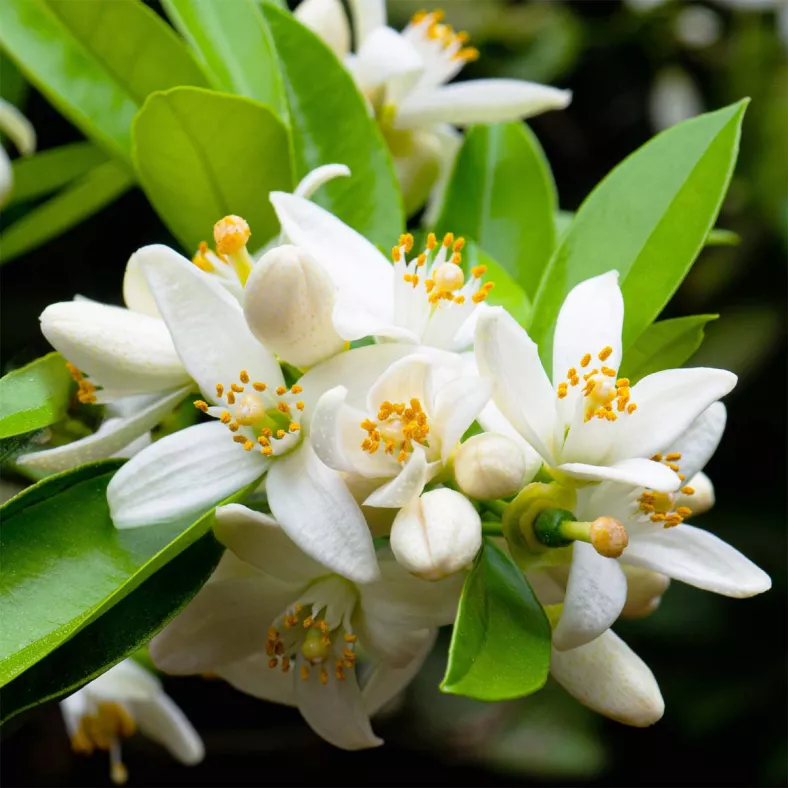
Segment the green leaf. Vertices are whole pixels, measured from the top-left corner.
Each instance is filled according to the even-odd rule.
[[[464,584],[453,632],[446,674],[441,685],[441,691],[487,701],[496,701],[517,698],[534,692],[543,686],[549,674],[551,629],[548,619],[519,568],[489,539],[485,539],[484,546]]]
[[[33,200],[56,191],[108,160],[107,156],[102,150],[87,142],[77,142],[44,151],[32,156],[18,158],[12,162],[14,184],[8,205]]]
[[[248,97],[267,104],[282,118],[286,118],[287,104],[273,40],[259,4],[256,0],[234,0],[230,3],[225,0],[163,0],[163,6],[169,18],[196,51],[216,89]]]
[[[0,379],[0,439],[24,434],[50,425],[64,417],[68,408],[72,379],[66,367],[64,359],[57,353],[51,353],[7,374]]]
[[[2,688],[2,725],[18,714],[43,702],[58,699],[73,692],[125,657],[129,656],[146,643],[185,606],[209,577],[223,552],[222,547],[209,532],[198,540],[114,606],[111,611],[93,622]]]
[[[184,87],[154,94],[148,99],[133,123],[133,156],[140,183],[160,216],[187,250],[194,250],[201,241],[210,237],[214,223],[227,214],[241,215],[249,222],[253,235],[252,248],[259,248],[278,232],[278,221],[268,199],[268,192],[274,190],[290,191],[293,185],[287,129],[268,107],[246,98],[222,94],[202,89]]]
[[[83,628],[101,616],[115,614],[113,606],[211,529],[212,511],[192,523],[155,524],[135,529],[117,530],[112,523],[105,490],[121,461],[104,461],[50,477],[29,488],[0,508],[3,524],[0,539],[4,565],[0,589],[0,616],[4,622],[0,636],[0,686],[4,685],[47,656]],[[120,655],[134,644],[125,640],[122,617],[117,627]],[[239,500],[251,489],[251,485],[227,500]]]
[[[700,315],[659,321],[649,326],[625,352],[620,368],[622,372],[634,383],[649,374],[666,369],[678,368],[686,362],[700,346],[704,337],[704,329],[707,323],[717,319],[718,315]]]
[[[437,226],[441,233],[449,231],[471,238],[500,263],[532,298],[535,294],[542,274],[554,250],[555,232],[556,190],[548,164],[534,134],[521,122],[472,127],[468,133],[458,155]]]
[[[88,136],[94,138],[115,155],[127,161],[130,154],[130,127],[135,111],[150,92],[184,84],[204,85],[206,81],[185,45],[165,23],[139,0],[114,0],[110,2],[60,2],[56,0],[5,0],[0,5],[0,41],[25,74],[61,112]]]
[[[704,245],[716,219],[729,184],[738,151],[741,124],[747,104],[747,99],[721,110],[699,116],[666,130],[630,156],[601,182],[582,205],[545,272],[535,300],[531,336],[539,344],[544,364],[552,357],[552,332],[563,299],[578,282],[614,269],[619,271],[626,306],[623,339],[625,350],[657,316],[673,294]]]
[[[331,51],[316,35],[298,22],[290,14],[264,3],[263,11],[271,29],[280,61],[289,104],[297,175],[299,179],[318,166],[333,163],[343,163],[351,169],[352,177],[336,179],[322,187],[313,199],[383,249],[390,248],[404,228],[403,209],[391,158],[383,138],[348,72]]]
[[[118,163],[110,160],[98,166],[44,203],[30,211],[2,232],[0,255],[0,265],[5,264],[64,232],[92,215],[130,189],[135,184],[132,175]]]

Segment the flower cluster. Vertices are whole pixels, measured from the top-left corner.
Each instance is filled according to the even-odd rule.
[[[579,699],[602,714],[632,725],[652,725],[663,713],[660,691],[648,667],[609,629],[619,617],[645,615],[656,607],[671,578],[728,596],[745,597],[767,590],[770,578],[732,547],[685,522],[713,504],[713,487],[702,470],[721,438],[726,412],[720,401],[737,382],[730,371],[702,368],[665,370],[634,381],[621,366],[624,305],[616,271],[589,279],[569,292],[555,325],[550,376],[531,337],[505,309],[485,303],[494,286],[483,267],[465,268],[463,238],[426,236],[422,247],[407,233],[394,241],[391,262],[372,244],[308,198],[305,189],[270,195],[283,229],[278,243],[258,257],[247,252],[251,230],[240,217],[225,217],[214,226],[215,251],[202,244],[192,261],[163,246],[147,246],[131,256],[125,278],[126,309],[81,300],[49,306],[40,317],[46,338],[67,358],[85,402],[105,404],[108,416],[94,436],[24,456],[21,464],[52,471],[110,455],[132,456],[108,485],[108,502],[117,529],[143,528],[192,519],[241,491],[254,491],[246,502],[218,506],[214,533],[227,550],[214,575],[181,614],[151,644],[152,658],[167,673],[213,673],[250,695],[297,706],[313,730],[340,748],[355,749],[378,745],[369,718],[410,682],[432,646],[438,627],[454,622],[464,577],[482,547],[482,517],[497,516],[507,549],[535,590],[553,627],[552,675]],[[72,713],[76,695],[65,708],[76,749],[111,749],[133,728],[134,711],[94,682],[83,694],[97,709]],[[194,393],[195,423],[151,443],[147,434],[176,404]],[[307,178],[313,185],[344,171],[331,167]],[[193,740],[183,758],[196,757]]]

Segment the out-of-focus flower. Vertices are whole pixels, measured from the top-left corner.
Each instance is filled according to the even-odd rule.
[[[21,154],[25,156],[33,154],[36,148],[36,133],[32,125],[22,113],[12,104],[0,98],[0,130],[12,140]],[[13,187],[13,173],[11,163],[4,149],[0,145],[0,208],[4,205]]]
[[[204,758],[204,749],[200,737],[182,711],[164,692],[159,680],[131,659],[126,659],[61,702],[60,707],[74,752],[89,755],[96,750],[109,752],[111,780],[116,784],[124,784],[127,780],[127,770],[121,759],[121,740],[134,734],[137,729],[146,737],[164,746],[174,758],[187,765],[195,765]]]
[[[675,21],[675,30],[678,40],[686,46],[693,48],[707,48],[718,41],[722,31],[722,23],[718,14],[711,9],[698,5],[689,5],[678,12]]]
[[[398,512],[391,529],[390,546],[398,562],[410,572],[426,580],[439,580],[461,571],[471,563],[481,546],[481,520],[477,511],[464,495],[451,489],[441,488],[426,492],[406,505]]]
[[[478,123],[494,123],[526,118],[553,109],[564,109],[571,100],[570,92],[528,82],[509,79],[482,79],[447,85],[460,71],[465,63],[478,59],[479,51],[468,45],[468,33],[455,31],[443,21],[443,12],[418,12],[401,34],[387,26],[385,0],[352,0],[351,7],[356,51],[349,54],[349,31],[337,0],[306,0],[296,10],[296,16],[325,40],[346,63],[359,88],[366,97],[393,154],[408,213],[412,213],[424,204],[437,181],[447,175],[460,143],[454,127]]]
[[[703,99],[696,85],[688,73],[679,67],[670,67],[658,72],[649,97],[649,113],[652,124],[656,131],[661,131],[704,112]]]
[[[342,749],[353,750],[377,746],[383,742],[371,730],[370,717],[410,682],[432,646],[436,627],[453,621],[461,585],[461,576],[430,584],[407,573],[386,551],[380,555],[381,576],[378,582],[358,586],[337,575],[299,551],[271,517],[236,506],[226,506],[217,513],[216,536],[229,548],[213,577],[186,608],[151,644],[151,655],[158,666],[169,673],[213,672],[243,692],[274,702],[298,706],[307,723],[323,738]],[[369,670],[358,676],[357,661],[369,662]]]
[[[515,494],[529,481],[527,457],[519,445],[506,436],[494,433],[483,433],[472,437],[460,445],[454,459],[454,470],[457,483],[466,495],[479,500],[506,498]]]
[[[709,405],[731,391],[737,378],[729,371],[705,368],[667,370],[650,375],[631,387],[629,379],[617,376],[622,354],[623,299],[615,270],[578,284],[567,296],[559,313],[554,336],[552,385],[541,364],[536,344],[506,311],[496,306],[485,311],[478,319],[475,348],[479,371],[493,381],[493,400],[520,435],[539,453],[546,464],[563,480],[616,481],[672,493],[682,484],[672,469],[648,459],[667,444],[673,443]]]

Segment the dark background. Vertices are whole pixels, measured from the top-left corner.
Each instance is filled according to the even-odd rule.
[[[470,31],[483,56],[463,76],[516,76],[572,88],[575,98],[569,109],[532,120],[553,167],[563,209],[574,210],[605,173],[653,135],[652,87],[668,67],[692,80],[706,109],[715,109],[748,94],[754,99],[745,119],[741,156],[719,225],[742,235],[739,246],[707,249],[667,310],[668,316],[720,312],[693,364],[724,366],[740,374],[740,384],[728,399],[729,423],[722,445],[707,470],[717,486],[717,507],[697,523],[720,535],[764,568],[775,579],[773,591],[750,600],[725,599],[674,583],[657,612],[648,619],[618,624],[615,630],[649,663],[660,683],[667,707],[664,719],[650,730],[631,729],[591,715],[555,686],[526,701],[490,706],[440,695],[435,688],[445,656],[439,647],[401,706],[374,726],[388,743],[380,750],[344,754],[317,740],[293,710],[246,698],[220,683],[201,679],[166,679],[166,687],[204,736],[208,754],[204,764],[188,770],[138,736],[123,747],[132,785],[430,785],[775,786],[786,785],[786,397],[785,339],[788,100],[788,69],[772,11],[747,12],[709,3],[720,25],[719,39],[705,47],[689,47],[676,36],[677,18],[687,4],[672,2],[646,14],[616,2],[506,3],[493,0],[452,0],[443,3],[449,20]],[[96,216],[60,238],[2,268],[1,348],[4,371],[46,352],[36,319],[46,304],[78,294],[118,303],[125,260],[140,245],[156,242],[174,243],[138,189],[132,191]],[[108,785],[107,761],[100,755],[85,759],[71,754],[56,705],[32,714],[1,742],[4,785]],[[38,131],[40,150],[81,138],[33,89],[23,107]],[[388,3],[393,24],[398,28],[419,5],[402,0]]]

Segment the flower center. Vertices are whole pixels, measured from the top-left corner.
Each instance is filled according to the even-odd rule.
[[[417,443],[423,446],[428,446],[427,439],[430,429],[427,416],[418,398],[411,398],[409,406],[404,403],[393,403],[386,401],[380,404],[376,422],[366,418],[360,425],[367,435],[360,447],[369,454],[375,454],[383,443],[385,453],[393,456],[397,451],[397,462],[404,463],[409,453],[413,451],[413,444]]]
[[[598,368],[594,368],[585,373],[579,372],[575,366],[567,370],[566,379],[558,384],[557,395],[560,400],[568,396],[569,388],[581,385],[581,373],[583,382],[582,391],[584,400],[585,422],[595,417],[613,422],[618,419],[618,414],[632,414],[637,408],[637,404],[630,401],[631,394],[629,378],[617,378],[617,370],[603,364]],[[612,347],[607,346],[598,353],[597,357],[600,362],[605,362],[613,352]],[[592,353],[586,353],[579,361],[580,370],[588,368],[592,360]]]
[[[121,760],[119,740],[133,735],[136,729],[135,720],[120,703],[108,701],[97,703],[96,714],[86,714],[81,718],[77,729],[71,738],[71,746],[75,753],[91,755],[95,750],[108,751],[110,755],[110,775],[114,784],[123,785],[128,779],[127,769]]]
[[[675,527],[680,524],[692,514],[692,510],[686,506],[680,506],[674,509],[676,498],[676,494],[646,490],[638,497],[638,507],[639,511],[650,515],[650,520],[655,523],[663,523],[665,528]],[[680,453],[675,452],[664,455],[658,453],[652,457],[652,461],[659,462],[665,465],[678,474],[679,478],[682,482],[686,479],[685,475],[680,473],[680,467],[677,463],[682,458]],[[695,491],[691,486],[685,485],[679,491],[686,496],[692,496]]]
[[[96,393],[97,387],[85,378],[84,374],[74,365],[66,361],[66,367],[69,373],[77,384],[77,398],[80,403],[87,404],[96,404]]]
[[[432,232],[428,236],[425,249],[417,256],[408,262],[406,256],[413,249],[414,239],[410,233],[400,236],[398,245],[392,247],[392,258],[395,264],[395,272],[415,290],[421,285],[430,305],[437,308],[443,301],[460,305],[465,303],[468,297],[475,305],[484,301],[494,286],[493,281],[482,284],[481,280],[487,270],[485,265],[473,266],[467,279],[462,268],[462,250],[466,244],[464,238],[455,238],[453,233],[447,233],[439,246],[436,237]]]
[[[265,382],[252,382],[247,370],[240,370],[238,381],[226,385],[216,383],[216,399],[227,401],[227,408],[214,413],[206,401],[198,400],[193,403],[197,409],[218,417],[233,434],[233,441],[243,446],[244,450],[250,451],[257,446],[262,455],[269,456],[289,450],[300,433],[301,425],[296,416],[297,412],[304,410],[305,403],[296,397],[304,391],[300,385],[293,385],[289,390],[283,385],[271,391]]]
[[[451,26],[443,23],[444,12],[440,10],[430,12],[418,11],[411,19],[411,24],[426,44],[439,44],[444,54],[452,59],[466,62],[475,61],[479,56],[479,52],[476,48],[465,46],[470,38],[467,32],[455,32]]]

